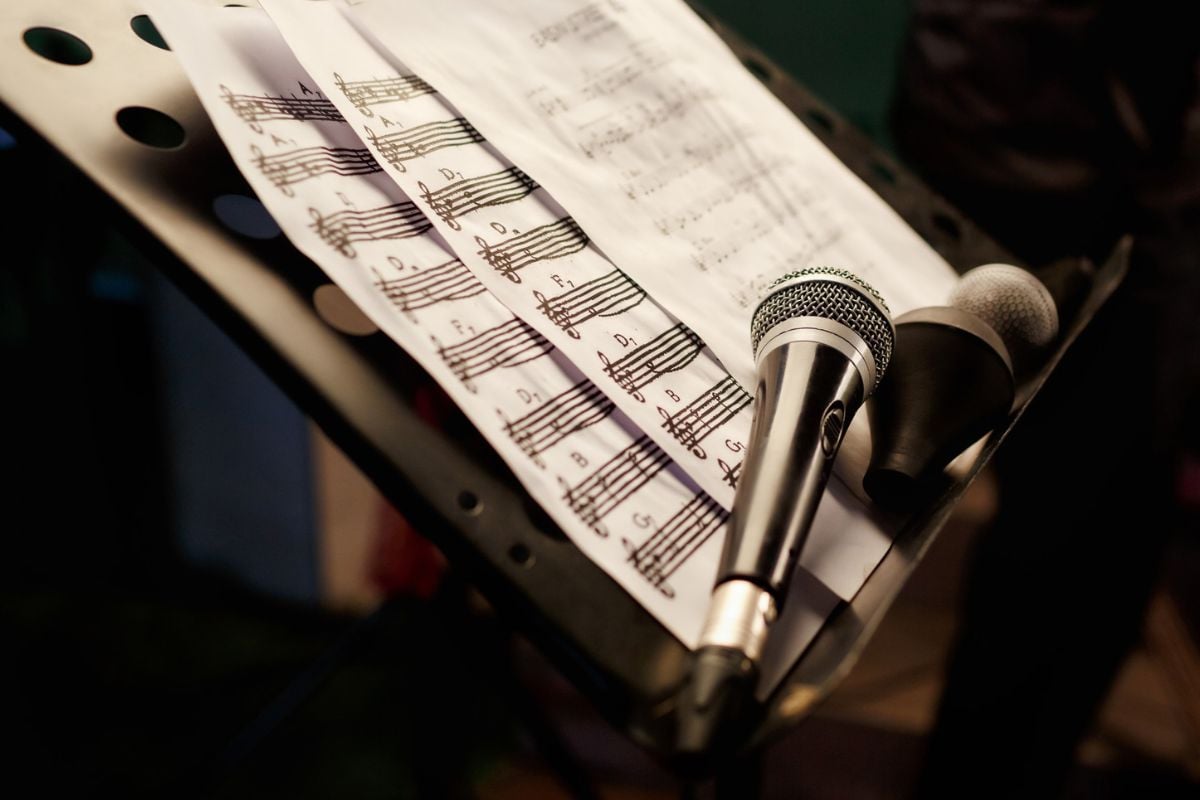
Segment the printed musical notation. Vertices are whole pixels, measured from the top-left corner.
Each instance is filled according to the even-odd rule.
[[[590,131],[579,139],[577,145],[587,159],[608,158],[623,145],[650,132],[683,119],[714,97],[709,89],[693,86],[681,79],[676,85],[662,87],[651,102],[642,102],[614,114],[601,117],[592,123],[580,126],[580,131]]]
[[[587,4],[563,18],[533,32],[530,36],[532,42],[538,49],[557,42],[571,36],[580,36],[586,40],[594,37],[613,27],[613,23],[606,11],[622,12],[625,10],[620,0],[607,0],[607,2],[592,2]]]
[[[478,252],[491,267],[514,283],[520,283],[521,279],[517,272],[534,263],[565,257],[584,249],[589,241],[588,237],[572,218],[565,217],[552,223],[535,228],[494,245],[489,245],[482,237],[476,236],[475,241],[481,248]]]
[[[532,361],[550,352],[553,348],[552,344],[518,317],[474,335],[457,344],[449,346],[437,345],[438,355],[460,381],[472,392],[477,391],[472,379],[504,367],[511,367]]]
[[[551,448],[569,436],[601,421],[611,414],[615,406],[592,382],[585,380],[556,396],[529,413],[513,422],[505,422],[505,431],[515,444],[539,466],[545,465],[538,455]]]
[[[701,338],[681,322],[647,342],[638,346],[617,360],[611,361],[602,353],[598,354],[606,373],[617,382],[619,386],[640,402],[646,401],[640,390],[667,373],[679,370],[691,363],[701,352],[704,346]]]
[[[235,93],[225,85],[221,85],[220,89],[222,100],[257,133],[264,131],[259,123],[264,121],[283,120],[302,121],[306,120],[344,122],[345,120],[330,101],[323,97],[315,94],[311,97],[302,97],[264,94],[260,95]]]
[[[313,146],[267,156],[259,147],[251,145],[252,163],[268,180],[288,197],[294,196],[291,185],[326,174],[346,176],[364,175],[378,172],[382,169],[367,149]]]
[[[638,545],[628,539],[622,539],[628,552],[627,561],[653,586],[669,598],[673,598],[676,592],[666,581],[725,524],[730,514],[705,493],[699,492],[684,506],[661,526],[642,544]]]
[[[391,78],[354,81],[345,81],[340,74],[334,73],[334,83],[338,90],[366,117],[373,117],[374,113],[370,106],[397,101],[403,101],[418,96],[436,93],[435,89],[417,75],[400,76]]]
[[[369,127],[365,128],[368,141],[377,148],[385,161],[400,172],[406,172],[405,162],[442,149],[485,141],[483,137],[465,118],[456,118],[451,120],[432,122],[388,134],[378,135]]]
[[[455,259],[400,278],[386,279],[376,272],[377,280],[375,284],[398,309],[407,313],[441,303],[472,297],[483,293],[487,290],[459,260]]]
[[[347,258],[355,258],[357,254],[352,244],[358,242],[408,238],[423,235],[432,225],[417,206],[410,201],[367,210],[345,209],[326,216],[313,207],[308,210],[313,221],[309,226],[328,244]]]
[[[717,462],[722,474],[723,480],[732,488],[736,488],[737,483],[743,462],[740,461],[735,464],[731,465],[723,459],[718,458]]]
[[[639,305],[646,297],[645,291],[620,270],[614,271],[580,285],[562,294],[549,298],[538,291],[534,291],[539,311],[546,316],[569,336],[577,339],[581,337],[575,327],[597,316],[609,317],[621,314]]]
[[[668,455],[646,436],[642,436],[603,464],[593,473],[574,487],[568,487],[562,497],[579,519],[601,537],[608,537],[608,531],[602,523],[603,518],[623,502],[632,496],[670,463]]]
[[[700,443],[709,435],[733,418],[752,401],[752,397],[732,377],[728,376],[682,409],[673,414],[660,407],[659,412],[664,419],[663,428],[684,446],[690,449],[698,458],[705,459],[707,455]]]
[[[432,190],[423,182],[418,182],[422,198],[434,213],[456,231],[462,229],[456,219],[483,208],[511,203],[524,198],[538,188],[538,184],[515,166],[502,171],[459,181],[437,190]]]

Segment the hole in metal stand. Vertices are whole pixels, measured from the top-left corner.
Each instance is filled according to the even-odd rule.
[[[37,54],[49,60],[66,65],[82,65],[92,60],[93,54],[91,48],[80,38],[64,31],[49,27],[34,27],[26,30],[23,35],[26,45]]]
[[[804,114],[808,121],[812,123],[810,127],[814,126],[828,133],[833,132],[835,126],[832,118],[822,110],[815,108],[811,108]]]
[[[481,513],[483,505],[481,500],[472,492],[465,490],[458,495],[457,501],[460,508],[471,515],[476,515]]]
[[[145,145],[162,149],[171,149],[179,147],[184,143],[186,136],[184,129],[179,123],[165,113],[149,108],[137,106],[129,106],[117,111],[116,121],[121,130],[133,139]]]
[[[130,25],[135,34],[144,41],[154,46],[164,50],[170,50],[169,46],[147,14],[144,14],[133,17],[130,22]]]
[[[870,161],[870,168],[873,174],[883,182],[890,185],[896,185],[897,181],[897,175],[891,168],[879,161]]]
[[[535,559],[530,549],[524,544],[518,543],[511,546],[508,552],[511,559],[518,564],[528,568],[533,566]]]
[[[932,220],[937,229],[954,241],[959,241],[962,236],[962,231],[958,222],[950,216],[942,212],[935,212],[932,216]]]
[[[771,71],[767,65],[752,57],[744,57],[742,60],[743,65],[757,78],[764,83],[769,83],[772,77]]]

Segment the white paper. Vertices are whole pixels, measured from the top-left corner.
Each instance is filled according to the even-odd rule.
[[[579,546],[606,569],[685,642],[695,641],[715,567],[714,536],[727,514],[686,480],[662,451],[613,414],[611,403],[537,335],[485,290],[461,264],[365,150],[361,142],[295,60],[265,14],[257,9],[207,7],[170,0],[147,4],[155,22],[185,66],[207,110],[243,173],[291,240],[312,258],[376,324],[411,353],[454,398],[530,491]],[[671,521],[704,542],[701,557],[683,559],[676,573],[639,572],[628,556]],[[661,560],[668,569],[679,559],[667,552]]]
[[[291,54],[264,13],[256,9],[203,7],[187,0],[149,0],[148,11],[182,63],[235,162],[290,239],[331,277],[376,324],[414,356],[452,396],[535,498],[575,542],[685,644],[694,647],[707,606],[727,512],[695,487],[660,449],[632,427],[590,383],[462,269],[424,219],[366,153],[359,140]],[[818,583],[802,576],[809,589],[794,613],[779,624],[780,664],[791,664],[838,601]],[[549,419],[574,420],[556,427]]]
[[[543,191],[532,191],[513,181],[514,165],[485,143],[452,139],[453,145],[432,146],[442,140],[421,136],[426,148],[406,151],[387,171],[419,204],[447,242],[492,292],[581,365],[628,364],[628,369],[590,374],[646,432],[659,434],[656,439],[711,496],[728,509],[749,431],[749,398],[717,363],[701,352],[697,341],[648,298],[632,307],[622,307],[622,284],[610,281],[616,268],[592,247],[547,262],[522,266],[519,284],[481,260],[477,240],[495,236],[496,229],[528,231],[564,218],[565,214]],[[371,148],[373,139],[424,130],[462,118],[427,83],[373,48],[343,17],[335,4],[305,0],[264,0],[264,5],[302,65]],[[800,562],[840,597],[850,599],[891,544],[888,534],[868,518],[863,502],[834,482],[819,510]],[[603,294],[619,313],[589,318],[568,334],[540,310],[541,298],[598,282],[602,285],[575,303],[586,312]],[[387,149],[372,148],[382,165],[388,162]],[[462,197],[462,185],[478,184],[471,197]],[[679,369],[654,369],[686,361]],[[449,202],[447,188],[458,197]],[[505,202],[479,203],[481,198]]]
[[[955,274],[900,218],[829,152],[739,62],[681,0],[438,0],[353,0],[348,11],[367,30],[445,96],[482,134],[562,203],[607,255],[661,304],[700,335],[744,388],[752,388],[754,372],[748,338],[750,313],[768,283],[787,271],[822,264],[848,268],[879,289],[895,313],[944,301]]]
[[[368,45],[334,4],[305,0],[262,3],[298,60],[355,129],[375,158],[408,196],[416,201],[457,256],[499,300],[554,344],[725,509],[731,508],[734,488],[730,475],[737,468],[751,423],[751,397],[706,350],[700,338],[664,311],[591,243],[574,219],[522,171],[482,140],[472,125],[417,76]]]

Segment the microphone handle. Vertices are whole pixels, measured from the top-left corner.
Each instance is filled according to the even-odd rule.
[[[757,371],[756,404],[748,447],[738,484],[716,583],[742,579],[769,591],[780,606],[814,517],[847,426],[866,396],[860,370],[842,349],[823,342],[800,339],[776,345],[762,356]]]

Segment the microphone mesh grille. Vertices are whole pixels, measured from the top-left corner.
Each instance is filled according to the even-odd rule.
[[[894,348],[894,330],[886,313],[864,295],[871,295],[886,309],[881,297],[871,287],[856,276],[843,270],[815,268],[784,276],[772,285],[801,278],[805,279],[788,285],[769,294],[758,306],[752,318],[751,330],[752,348],[756,354],[763,336],[774,326],[787,320],[804,317],[820,317],[845,325],[863,338],[876,362],[876,386],[885,373]],[[853,282],[853,286],[838,280],[823,279],[833,277]]]
[[[975,268],[963,275],[950,297],[950,305],[975,314],[993,327],[1004,341],[1014,360],[1020,360],[1050,343],[1058,334],[1059,321],[1054,299],[1044,285],[1031,273],[1016,266],[1001,264],[990,264]]]

